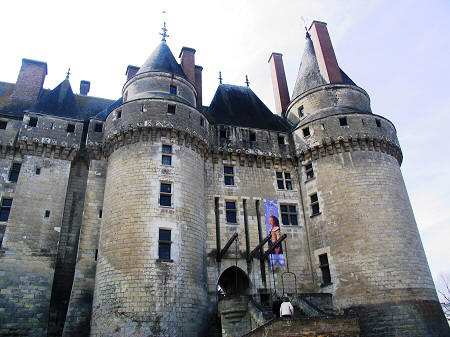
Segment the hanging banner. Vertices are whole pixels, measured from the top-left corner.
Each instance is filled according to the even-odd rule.
[[[266,233],[267,235],[271,234],[272,236],[268,243],[270,248],[281,236],[281,230],[278,213],[278,209],[277,200],[265,199],[264,202],[264,208],[266,228]],[[281,267],[285,267],[285,262],[283,253],[282,244],[278,245],[270,256],[269,255],[271,267],[274,267],[277,262]]]

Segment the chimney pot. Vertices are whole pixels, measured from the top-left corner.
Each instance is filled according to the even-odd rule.
[[[285,113],[290,101],[288,88],[285,73],[282,57],[282,54],[273,52],[270,57],[268,62],[270,66],[275,100],[276,112],[282,117]]]
[[[202,73],[203,67],[196,65],[195,66],[195,86],[197,93],[197,108],[201,108],[202,104]]]
[[[90,88],[90,82],[85,80],[81,80],[80,83],[80,95],[87,96],[89,92]]]

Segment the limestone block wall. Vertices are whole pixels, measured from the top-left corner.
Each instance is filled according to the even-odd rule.
[[[2,197],[13,197],[11,212],[7,223],[0,256],[0,335],[8,336],[12,335],[23,336],[45,336],[47,332],[49,305],[52,286],[56,255],[70,168],[70,162],[64,160],[24,155],[20,174],[15,189],[2,189]],[[40,174],[36,175],[36,168],[40,168]],[[46,211],[50,211],[49,217],[45,217]]]
[[[127,335],[136,334],[182,336],[196,336],[204,332],[206,309],[206,229],[204,193],[204,161],[201,155],[192,148],[177,144],[179,140],[168,133],[154,140],[140,141],[117,148],[109,157],[108,162],[102,222],[94,294],[91,336]],[[158,254],[159,229],[171,229],[171,261],[160,260]],[[172,206],[159,206],[160,182],[172,183]],[[161,165],[161,144],[172,144],[172,166]]]

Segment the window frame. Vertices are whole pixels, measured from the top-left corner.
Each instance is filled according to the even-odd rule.
[[[276,175],[277,185],[278,190],[288,190],[292,191],[294,186],[292,176],[290,172],[282,171],[276,171]],[[280,181],[282,185],[282,188],[280,188]],[[289,177],[286,177],[286,175],[289,175]],[[288,187],[288,183],[290,187],[289,189]],[[280,177],[281,174],[281,179]]]
[[[172,239],[172,230],[170,229],[163,228],[159,228],[158,237],[158,259],[164,261],[171,261],[171,246],[173,242]],[[161,254],[161,249],[162,245],[167,246],[168,246],[168,258],[166,257],[162,257]],[[170,240],[167,240],[161,239],[161,233],[163,232],[168,232]]]
[[[176,113],[176,105],[174,104],[168,104],[167,109],[167,114],[170,115],[175,115]]]
[[[0,208],[0,222],[8,222],[12,206],[13,200],[13,198],[3,198],[1,199]],[[6,217],[6,221],[2,219],[3,214],[6,210],[7,214]],[[5,201],[7,200],[11,200],[10,205],[5,205]]]
[[[317,193],[314,193],[309,196],[310,197],[311,217],[321,214],[319,201]],[[315,211],[316,209],[317,206],[317,211]],[[313,196],[315,200],[313,200]]]
[[[347,127],[349,126],[347,117],[339,117],[339,123],[340,127]]]
[[[232,165],[226,165],[222,166],[224,167],[223,171],[224,175],[224,185],[227,186],[235,186],[235,175],[234,166]],[[226,168],[231,168],[231,172],[233,173],[226,173]],[[227,182],[227,178],[230,179],[231,179],[231,184],[228,184]]]
[[[172,161],[173,149],[172,144],[162,144],[161,150],[162,152],[161,160],[161,164],[165,166],[172,166]],[[165,152],[164,149],[166,147],[170,147],[170,152]],[[165,159],[169,161],[169,163],[165,163],[164,161]]]
[[[226,223],[235,225],[238,223],[237,218],[237,204],[236,200],[225,200],[225,211]],[[234,216],[234,221],[229,221],[229,214]],[[230,208],[227,206],[233,204],[234,206],[232,209],[230,206]]]
[[[327,252],[322,254],[318,255],[319,263],[319,267],[321,271],[322,275],[322,282],[321,287],[327,286],[332,284],[330,267],[329,262],[328,256]],[[321,259],[322,255],[325,259]],[[326,258],[326,263],[325,261]]]
[[[14,162],[13,162],[10,169],[8,177],[8,181],[13,183],[17,183],[20,173],[22,163]],[[16,174],[15,179],[11,179],[11,178],[14,173],[15,176]],[[18,168],[17,170],[17,166],[18,164]]]
[[[173,95],[177,95],[177,86],[172,84],[170,84],[169,89],[169,94]]]
[[[161,181],[160,184],[160,191],[159,202],[159,206],[164,207],[172,207],[173,186],[173,183],[165,181]],[[170,205],[168,205],[162,204],[162,197],[169,197],[170,203]],[[170,191],[168,192],[163,191],[162,189],[163,185],[169,185],[170,187]]]
[[[296,204],[284,203],[280,203],[280,211],[281,221],[282,225],[287,226],[299,226],[298,217],[297,205]],[[284,223],[283,220],[283,215],[287,216],[288,224]],[[296,224],[292,224],[291,217],[291,216],[295,216],[296,222]],[[292,212],[291,207],[295,207],[295,211],[293,211]],[[286,207],[286,211],[281,210],[283,209],[281,208]]]
[[[306,127],[302,128],[303,137],[306,138],[310,137],[311,136],[311,132],[309,127]]]
[[[311,161],[311,163],[305,164],[305,171],[306,181],[312,180],[315,176],[314,175],[314,168]]]

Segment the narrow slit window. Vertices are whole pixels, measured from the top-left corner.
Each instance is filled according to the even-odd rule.
[[[122,115],[122,111],[121,110],[117,110],[116,113],[116,119],[120,119]]]
[[[171,200],[172,194],[172,184],[168,183],[161,183],[160,188],[160,205],[163,206],[171,206],[171,204],[172,198]]]
[[[306,127],[302,129],[303,133],[304,138],[305,137],[309,137],[310,135],[310,131],[309,127]]]
[[[32,127],[36,127],[37,126],[38,118],[34,117],[30,117],[29,121],[28,126]]]
[[[102,132],[103,130],[103,124],[99,123],[96,123],[94,129],[95,132]]]
[[[304,116],[304,107],[302,106],[301,105],[298,109],[298,114],[299,118],[305,117]]]
[[[231,186],[234,185],[234,170],[233,166],[224,166],[224,181],[225,185]]]
[[[95,251],[95,255],[94,258],[96,262],[98,258],[98,249],[96,249]]]
[[[341,117],[340,119],[339,117],[339,122],[340,126],[348,126],[347,117]]]
[[[378,119],[376,119],[376,125],[377,127],[381,127],[381,121]]]
[[[50,210],[46,210],[44,216],[45,218],[49,218],[50,216]]]
[[[0,121],[0,129],[6,129],[7,125],[7,121]]]
[[[163,229],[159,229],[158,253],[158,255],[159,259],[166,260],[170,260],[171,258],[171,242],[172,244],[171,237],[171,230]]]
[[[320,208],[317,193],[315,193],[310,196],[311,204],[311,216],[312,216],[316,215],[320,213]]]
[[[176,110],[176,106],[171,104],[168,105],[167,113],[173,115],[174,115]]]
[[[21,163],[13,163],[10,170],[9,177],[9,181],[12,182],[16,183],[18,180],[18,179],[20,172],[21,167]]]
[[[10,212],[12,205],[13,199],[5,198],[6,199],[2,199],[0,210],[0,221],[3,222],[7,222],[9,218]]]
[[[328,258],[327,254],[321,254],[320,256],[319,254],[319,259],[320,267],[322,275],[322,286],[325,286],[331,284],[331,275],[329,265]]]
[[[177,87],[174,85],[170,85],[169,92],[169,93],[173,95],[177,95]]]
[[[172,145],[167,145],[163,144],[162,147],[162,164],[164,165],[168,165],[168,166],[172,165]]]
[[[100,209],[98,215],[99,218],[102,218],[102,209]]]
[[[282,221],[283,226],[284,225],[289,225],[296,226],[298,225],[297,210],[295,205],[281,204],[280,205],[280,209]]]
[[[204,118],[201,117],[200,120],[200,126],[203,127],[205,126],[205,123]]]
[[[237,223],[237,217],[236,202],[232,201],[226,201],[226,217],[227,223]]]
[[[313,168],[312,163],[305,165],[306,180],[309,180],[313,178],[314,176],[314,172]]]
[[[73,124],[68,124],[67,127],[66,131],[69,133],[74,133],[75,129],[75,125]]]

